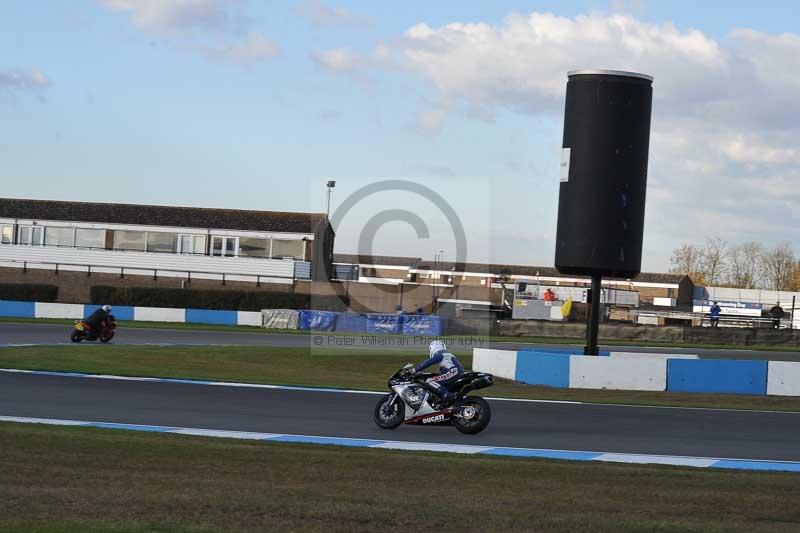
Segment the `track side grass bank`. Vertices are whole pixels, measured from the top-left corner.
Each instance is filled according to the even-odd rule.
[[[0,368],[78,372],[132,376],[159,377],[344,388],[384,391],[388,377],[407,362],[417,362],[425,355],[415,351],[404,351],[349,349],[234,346],[213,347],[78,345],[72,346],[0,348]],[[721,395],[633,391],[565,389],[523,385],[499,379],[493,387],[479,391],[482,395],[499,397],[644,405],[794,411],[800,411],[800,397]],[[468,368],[473,361],[468,353],[460,357]]]
[[[50,532],[117,531],[251,531],[256,530],[351,531],[444,530],[475,531],[539,531],[788,532],[800,529],[800,485],[796,474],[715,471],[670,467],[563,462],[255,442],[80,428],[62,428],[0,423],[0,530],[32,530]],[[440,486],[448,487],[447,499],[454,512],[443,513],[433,502],[442,497],[428,477],[434,471]]]

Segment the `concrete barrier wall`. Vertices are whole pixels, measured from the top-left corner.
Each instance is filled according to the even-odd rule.
[[[678,392],[713,393],[725,393],[763,395],[767,393],[767,381],[768,361],[705,359],[692,360],[670,359],[668,363],[668,390]]]
[[[136,307],[134,313],[134,320],[139,321],[172,322],[185,322],[186,314],[186,310],[184,309],[163,308],[149,307]]]
[[[767,395],[800,396],[800,362],[774,361],[769,361],[768,368]]]
[[[569,388],[570,376],[570,354],[554,354],[530,352],[518,352],[515,377],[516,381],[534,385],[542,385],[561,388]]]
[[[35,318],[56,318],[81,319],[85,317],[85,308],[89,307],[82,304],[40,303],[42,302],[35,302]]]
[[[185,322],[190,323],[222,325],[237,325],[237,311],[223,310],[191,309],[185,309]]]
[[[263,323],[263,317],[261,312],[238,311],[237,318],[237,325],[244,326],[252,326],[261,327]]]
[[[473,359],[472,368],[476,371],[489,373],[501,378],[512,380],[516,379],[517,355],[516,351],[501,350],[477,348],[473,350]]]
[[[34,318],[35,318],[35,302],[16,301],[4,300],[0,302],[0,317]]]
[[[695,354],[664,354],[637,352],[611,352],[610,357],[617,359],[631,359],[635,360],[650,359],[657,359],[661,360],[670,359],[699,359],[699,356]]]
[[[661,391],[666,389],[667,360],[661,359],[617,359],[609,357],[577,356],[570,356],[569,383],[569,388],[609,389],[632,390]]]

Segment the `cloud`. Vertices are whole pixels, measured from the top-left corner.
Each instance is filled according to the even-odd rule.
[[[218,47],[206,49],[209,56],[236,63],[247,65],[259,62],[266,59],[274,57],[280,54],[280,46],[267,38],[262,34],[258,32],[251,32],[246,38],[238,42],[228,43]]]
[[[141,29],[152,30],[169,30],[193,28],[220,28],[229,23],[229,18],[224,6],[228,2],[221,2],[217,0],[98,0],[99,4],[111,10],[129,13],[134,24]]]
[[[304,0],[298,4],[295,8],[296,13],[309,21],[313,25],[317,27],[349,27],[368,26],[372,24],[371,19],[355,14],[342,6],[330,6],[326,5],[319,0]]]
[[[446,112],[441,109],[429,109],[419,111],[416,116],[416,126],[418,131],[425,134],[437,134],[441,132],[443,125]]]
[[[568,70],[583,68],[602,68],[643,72],[654,76],[654,104],[648,184],[647,233],[658,238],[644,244],[664,269],[672,246],[721,234],[733,242],[753,238],[768,241],[792,240],[800,228],[800,213],[794,208],[800,201],[800,120],[800,69],[795,68],[800,52],[800,34],[773,35],[748,29],[734,29],[721,41],[694,29],[681,29],[670,23],[652,24],[623,13],[581,15],[571,18],[545,13],[511,14],[500,24],[452,22],[435,28],[420,22],[400,35],[379,45],[371,56],[341,53],[329,55],[326,70],[349,76],[368,76],[376,67],[410,74],[424,81],[433,92],[427,99],[445,103],[449,113],[478,110],[489,118],[499,111],[511,111],[560,123]],[[417,125],[431,131],[441,127],[442,114],[425,110],[417,116]]]
[[[11,69],[0,69],[0,88],[20,90],[27,90],[45,88],[51,85],[51,82],[47,76],[39,70],[33,69],[29,70]]]
[[[374,66],[373,60],[369,57],[360,54],[347,47],[333,49],[314,51],[311,54],[311,59],[318,67],[327,72],[332,74],[344,76],[360,84],[366,84],[371,83],[371,79],[368,70]]]
[[[211,59],[242,65],[250,65],[280,55],[280,46],[260,32],[248,29],[249,23],[247,16],[241,12],[241,3],[235,0],[97,0],[102,7],[110,10],[129,14],[133,25],[145,33],[169,38],[169,44],[180,49],[198,52]]]

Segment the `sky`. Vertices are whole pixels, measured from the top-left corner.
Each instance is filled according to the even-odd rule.
[[[553,265],[566,72],[580,67],[639,71],[655,77],[643,261],[645,271],[667,271],[672,249],[718,236],[733,244],[754,239],[768,245],[796,241],[800,217],[800,45],[800,16],[792,2],[651,1],[465,2],[299,0],[282,2],[235,0],[7,0],[0,14],[0,196],[8,197],[317,212],[326,210],[326,181],[335,179],[330,211],[337,224],[336,251],[516,264]]]

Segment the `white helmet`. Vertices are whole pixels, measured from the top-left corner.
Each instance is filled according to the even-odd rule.
[[[103,311],[108,312],[112,311],[111,310],[111,307],[108,305],[103,305],[102,307]]]
[[[435,340],[430,343],[429,348],[429,357],[434,357],[437,353],[441,351],[445,351],[447,348],[444,342],[440,340]]]

